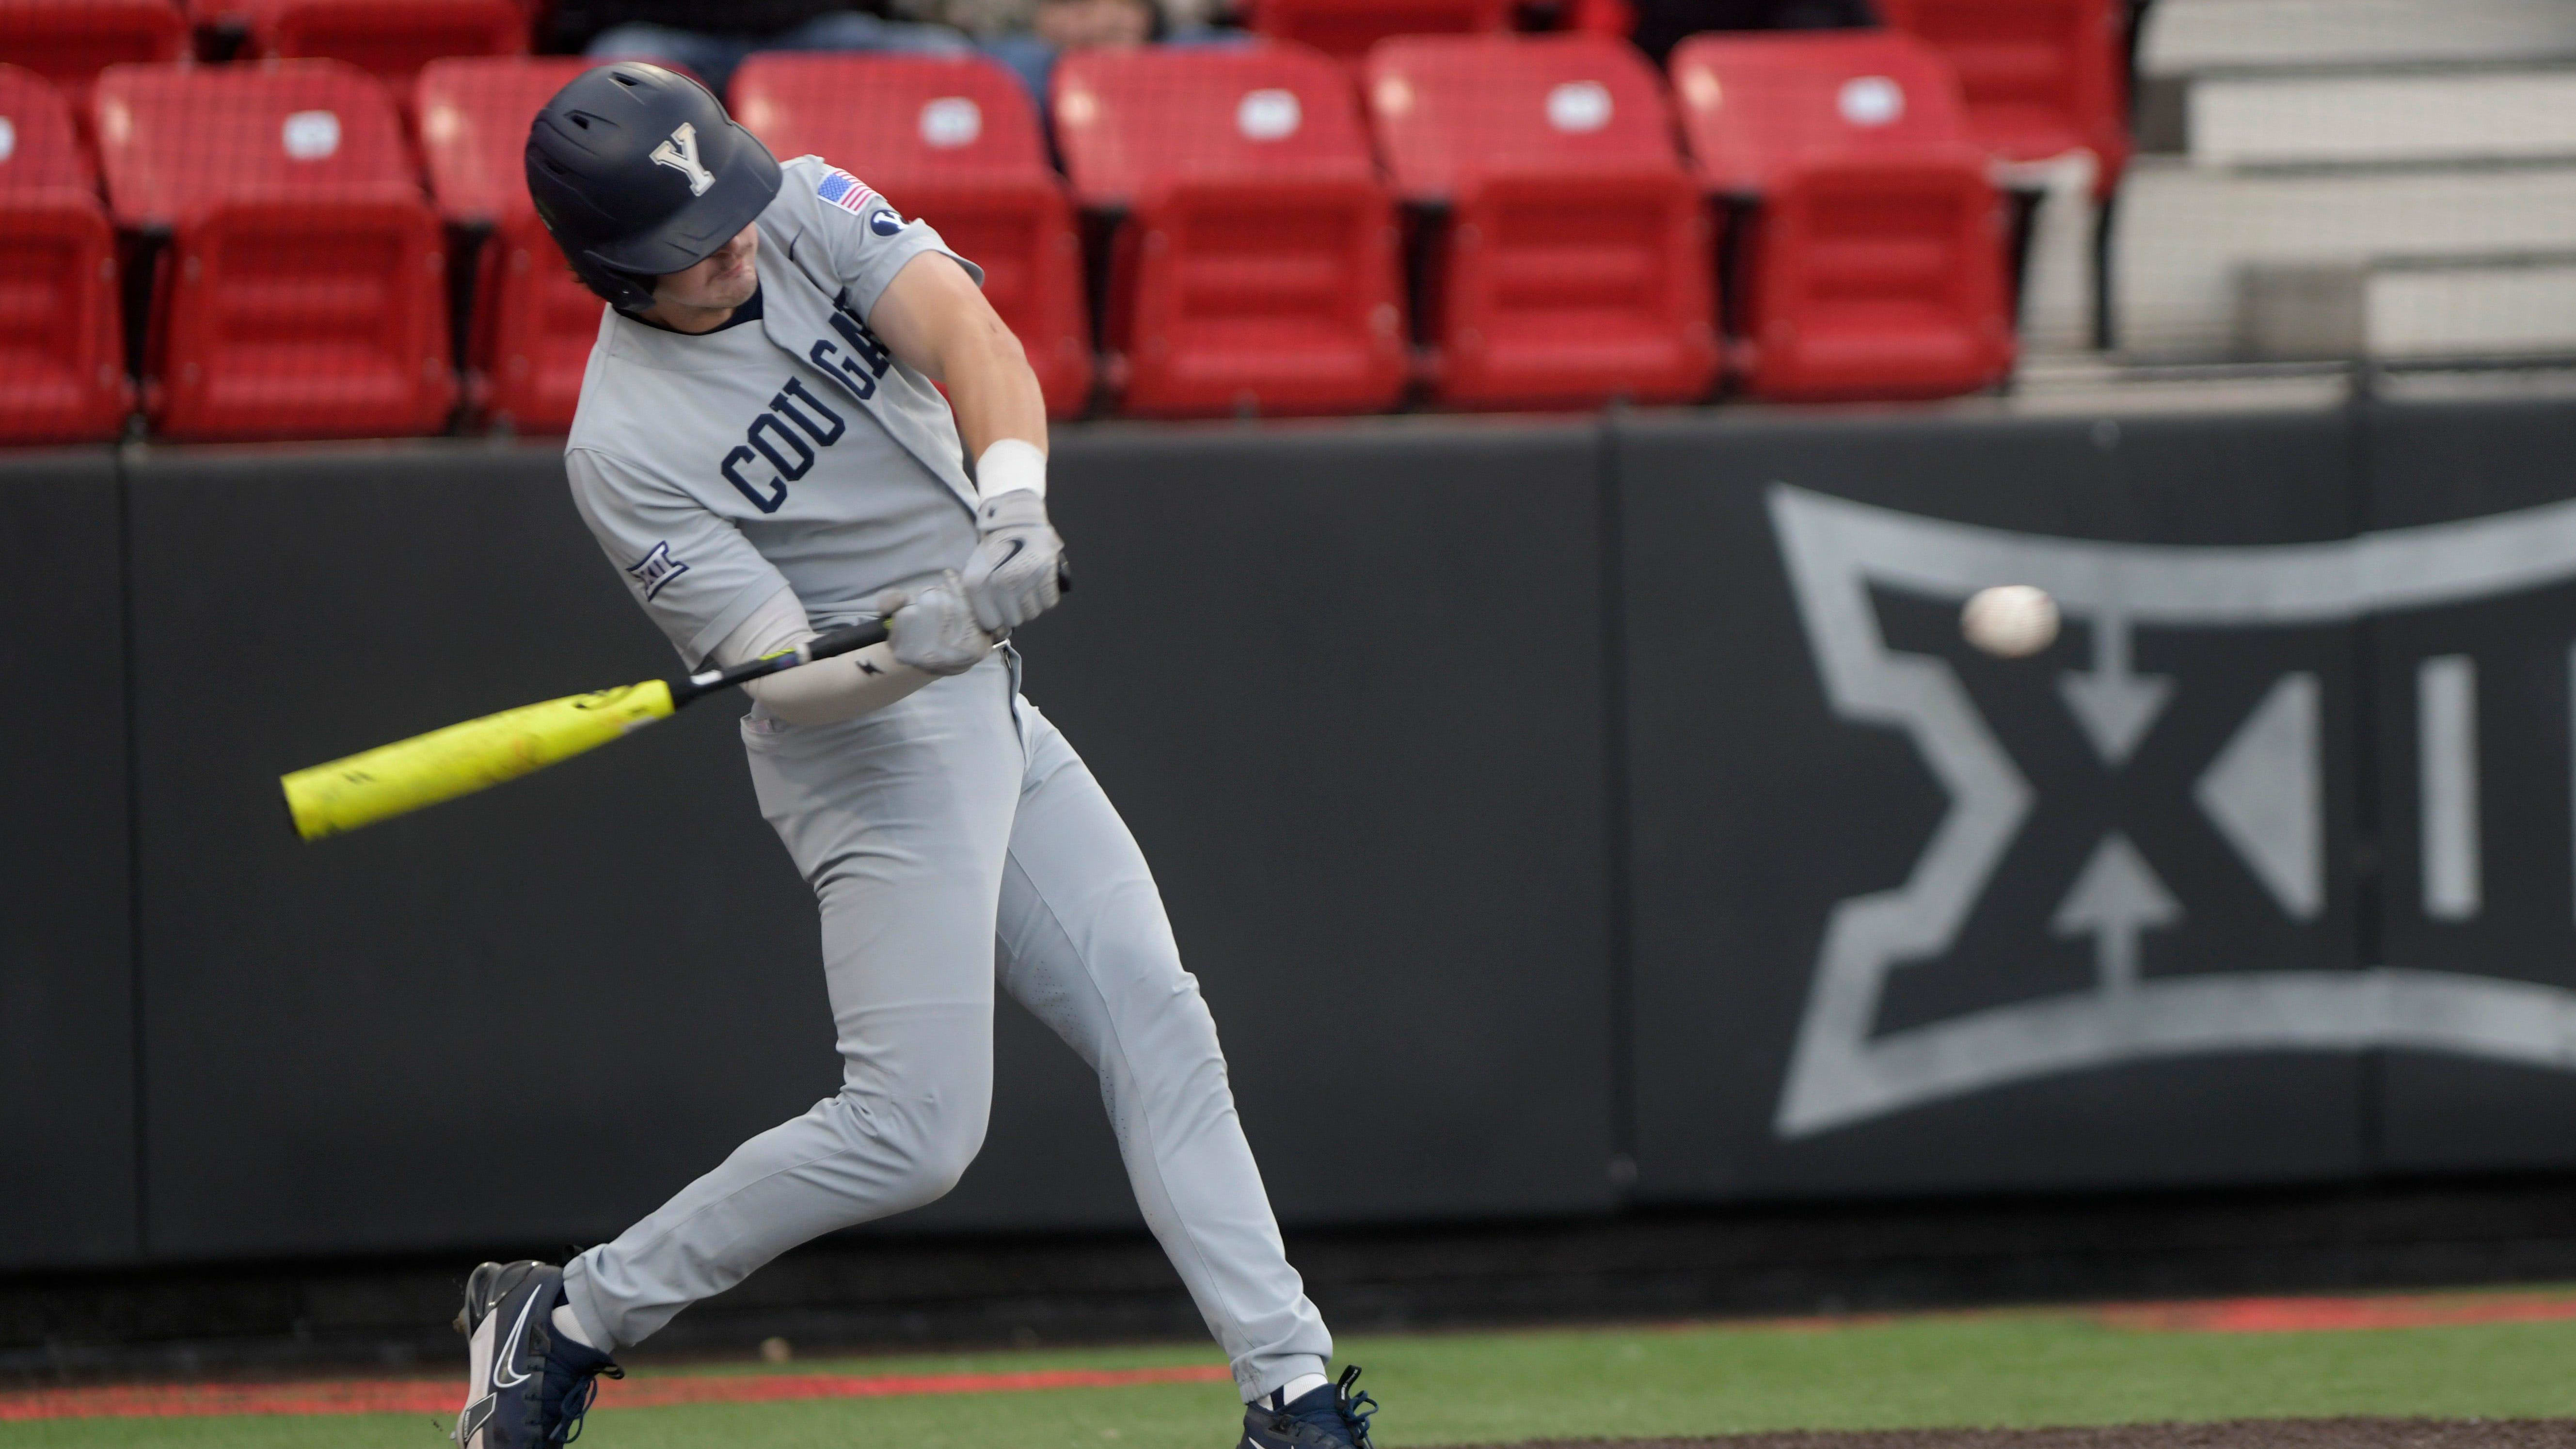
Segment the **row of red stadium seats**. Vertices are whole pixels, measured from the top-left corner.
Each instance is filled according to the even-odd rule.
[[[192,32],[201,29],[237,33],[249,59],[328,58],[350,62],[392,80],[407,79],[429,60],[445,56],[526,54],[530,49],[533,5],[525,0],[9,0],[0,6],[0,57],[72,88],[84,87],[107,64],[183,61],[193,53]]]
[[[1977,389],[2005,376],[2013,359],[2002,212],[1949,67],[1927,46],[1890,32],[1697,37],[1674,54],[1679,129],[1661,77],[1625,44],[1593,37],[1426,36],[1378,43],[1357,72],[1296,45],[1075,52],[1058,69],[1053,116],[1061,177],[1026,96],[1006,72],[975,59],[766,54],[745,65],[732,86],[737,115],[783,156],[815,151],[847,166],[986,267],[991,300],[1024,341],[1058,416],[1088,411],[1098,388],[1130,415],[1367,411],[1395,406],[1418,383],[1448,406],[1585,406],[1618,396],[1678,402],[1707,395],[1724,370],[1755,395],[1780,398],[1927,396]],[[116,65],[99,75],[85,113],[108,203],[100,207],[71,107],[35,76],[0,71],[0,105],[15,138],[0,158],[0,244],[14,255],[10,335],[0,346],[0,440],[113,436],[131,410],[129,349],[152,426],[165,437],[324,437],[435,432],[460,401],[446,320],[453,297],[467,308],[464,399],[476,414],[535,431],[565,426],[599,315],[532,216],[519,161],[530,116],[586,61],[497,58],[435,61],[410,94],[427,197],[392,95],[365,73],[322,60],[227,67]]]
[[[191,27],[237,33],[249,59],[324,58],[348,61],[390,80],[407,81],[429,60],[448,56],[524,54],[530,50],[531,24],[548,0],[9,0],[0,6],[0,59],[79,90],[108,63],[180,61],[190,53]],[[2122,44],[2126,8],[2115,0],[1879,0],[1888,24],[1935,45],[1959,72],[1979,135],[2002,154],[2030,160],[2085,146],[2114,170],[2126,144]],[[1243,19],[1252,32],[1354,59],[1389,36],[1509,31],[1516,7],[1507,0],[1246,0]],[[1565,9],[1576,28],[1616,31],[1625,0],[1576,0]]]

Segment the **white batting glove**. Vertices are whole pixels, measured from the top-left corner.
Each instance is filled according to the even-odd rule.
[[[877,613],[887,621],[890,645],[896,661],[929,674],[945,676],[961,674],[983,660],[997,641],[979,628],[956,571],[949,571],[937,583],[913,593],[900,589],[885,589],[876,600]]]
[[[1043,498],[1029,489],[1013,489],[985,499],[977,515],[980,540],[963,573],[963,588],[977,621],[987,633],[999,634],[1030,622],[1055,605],[1060,598],[1059,573],[1063,560],[1063,542],[1049,524]]]

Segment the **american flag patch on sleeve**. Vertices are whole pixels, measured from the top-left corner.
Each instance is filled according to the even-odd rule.
[[[820,199],[854,214],[860,214],[869,203],[878,199],[876,193],[863,182],[847,171],[834,168],[827,172],[818,185],[817,192]]]

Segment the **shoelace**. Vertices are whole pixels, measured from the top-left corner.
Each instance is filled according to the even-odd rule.
[[[1381,1406],[1366,1392],[1352,1392],[1361,1370],[1357,1365],[1350,1365],[1345,1368],[1336,1385],[1336,1409],[1349,1427],[1353,1441],[1359,1449],[1373,1449],[1368,1421]]]
[[[1360,1373],[1358,1366],[1347,1366],[1336,1385],[1332,1401],[1317,1408],[1291,1414],[1282,1406],[1281,1416],[1310,1424],[1327,1433],[1337,1430],[1359,1449],[1373,1449],[1368,1421],[1381,1406],[1366,1392],[1353,1393],[1352,1388]]]
[[[595,1373],[581,1376],[579,1383],[566,1393],[559,1407],[560,1420],[549,1435],[554,1442],[567,1445],[575,1441],[581,1433],[587,1413],[595,1400],[601,1377],[623,1379],[625,1375],[623,1368],[610,1363]]]

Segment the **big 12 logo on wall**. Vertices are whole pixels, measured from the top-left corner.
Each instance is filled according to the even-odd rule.
[[[2525,946],[2563,955],[2576,910],[2570,722],[2576,667],[2565,604],[2576,577],[2576,501],[2307,544],[2192,546],[2073,539],[1959,524],[1778,483],[1764,498],[1809,653],[1835,718],[1904,736],[1944,802],[1901,884],[1839,899],[1829,909],[1770,1126],[1791,1143],[1981,1091],[2107,1066],[2221,1053],[2409,1051],[2561,1072],[2576,1070],[2576,993],[2507,961]],[[2032,660],[1976,665],[1900,633],[1903,618],[1954,618],[1962,600],[1994,583],[2034,584],[2054,596],[2068,625],[2056,647]],[[1942,975],[1986,931],[1993,957],[2034,960],[2024,976],[1964,988]],[[1981,903],[2017,871],[2046,891],[1998,925]],[[2305,941],[2342,941],[2331,966]]]

